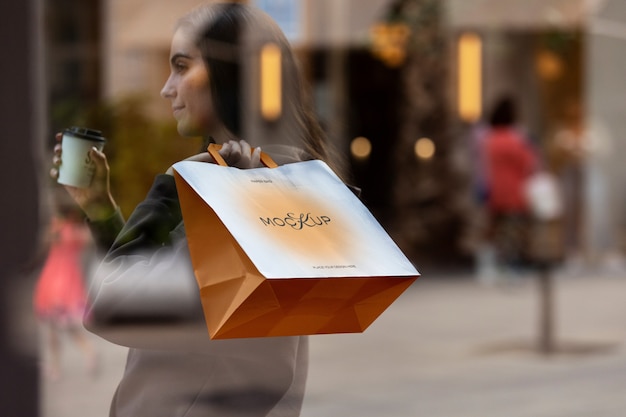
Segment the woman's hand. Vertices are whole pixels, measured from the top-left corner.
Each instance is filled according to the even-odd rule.
[[[260,159],[261,149],[259,146],[253,150],[247,142],[243,140],[238,141],[230,140],[223,145],[219,152],[229,166],[245,169],[253,168],[257,168],[262,166]]]
[[[82,188],[66,185],[63,186],[91,221],[103,220],[111,216],[117,209],[117,205],[110,192],[110,169],[105,154],[94,147],[90,151],[90,157],[95,166],[94,176],[90,186],[86,188]],[[54,146],[53,167],[50,171],[50,176],[55,179],[58,179],[59,170],[62,160],[62,146],[61,148],[62,133],[57,133],[55,137],[58,143]]]
[[[258,147],[253,150],[248,143],[242,140],[238,141],[231,140],[223,145],[219,152],[219,153],[224,159],[229,166],[245,169],[262,167],[263,166],[260,160],[261,153],[261,149]],[[205,153],[201,153],[187,158],[183,161],[197,161],[201,162],[216,163],[208,152]],[[165,174],[173,175],[173,167],[169,167]]]

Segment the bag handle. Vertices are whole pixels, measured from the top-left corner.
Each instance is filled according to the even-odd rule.
[[[207,149],[208,153],[212,156],[216,163],[221,166],[228,166],[228,165],[221,155],[220,156],[219,151],[222,147],[221,144],[210,143]],[[260,160],[263,165],[269,168],[275,168],[279,166],[266,152],[261,152],[260,156]]]

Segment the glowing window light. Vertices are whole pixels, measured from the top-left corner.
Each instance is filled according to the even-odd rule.
[[[414,146],[414,151],[417,158],[425,160],[431,159],[434,156],[436,149],[434,142],[429,138],[424,137],[417,140]]]
[[[482,109],[482,40],[476,33],[465,33],[459,38],[458,45],[458,109],[461,119],[468,122],[473,122],[479,119]]]
[[[273,121],[279,118],[282,112],[281,51],[277,44],[269,43],[262,47],[260,55],[260,108],[261,114],[265,120]]]
[[[355,158],[360,159],[365,159],[369,157],[372,150],[372,146],[370,140],[364,137],[357,137],[352,140],[350,145],[350,149],[351,153]]]

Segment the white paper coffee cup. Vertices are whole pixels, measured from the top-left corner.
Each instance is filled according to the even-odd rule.
[[[58,183],[83,188],[88,187],[91,183],[95,170],[95,166],[90,157],[89,152],[93,147],[102,150],[106,141],[100,131],[86,128],[76,127],[72,127],[63,131],[61,157],[62,161],[59,170]]]

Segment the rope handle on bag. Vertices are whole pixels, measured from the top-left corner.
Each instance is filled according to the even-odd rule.
[[[219,155],[219,150],[223,147],[220,144],[210,143],[207,149],[208,153],[212,156],[216,163],[221,166],[229,166],[220,154]],[[263,165],[269,168],[275,168],[279,166],[269,155],[262,151],[260,155],[260,160]]]

